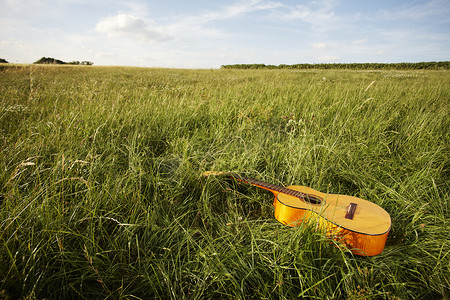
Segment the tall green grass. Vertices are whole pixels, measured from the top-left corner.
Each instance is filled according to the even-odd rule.
[[[315,299],[414,299],[447,298],[449,294],[449,122],[450,77],[448,71],[226,70],[185,70],[125,68],[51,66],[16,66],[0,70],[0,296],[4,298],[130,298],[194,298],[273,298],[288,299],[304,297]],[[307,227],[288,228],[274,220],[271,194],[224,178],[200,178],[205,170],[234,171],[280,185],[306,185],[323,192],[347,194],[367,199],[383,207],[392,217],[392,227],[384,252],[377,257],[363,258],[339,249],[319,233]]]

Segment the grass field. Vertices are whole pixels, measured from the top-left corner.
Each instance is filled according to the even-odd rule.
[[[165,298],[180,299],[294,299],[305,297],[312,299],[447,299],[449,295],[449,209],[450,71],[248,70],[182,70],[114,67],[42,66],[5,66],[0,73],[0,298],[49,299],[67,298],[96,299],[112,298],[139,299]],[[392,227],[383,254],[367,259],[337,248],[319,233],[306,226],[291,229],[273,219],[272,193],[225,178],[201,178],[205,170],[234,171],[279,185],[305,185],[323,192],[346,194],[367,199],[384,208],[391,215]]]

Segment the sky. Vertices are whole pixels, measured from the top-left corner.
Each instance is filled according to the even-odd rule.
[[[377,62],[384,63],[434,61],[450,61],[450,0],[425,0],[421,1],[385,0],[222,0],[0,0],[0,57],[12,63],[31,63],[43,57],[51,57],[65,61],[92,61],[96,65],[108,65],[179,68],[216,68],[228,64],[251,64],[255,63],[272,64]]]

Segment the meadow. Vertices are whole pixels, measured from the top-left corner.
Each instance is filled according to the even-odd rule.
[[[448,299],[450,285],[449,208],[450,70],[197,70],[77,66],[2,65],[0,76],[0,298],[9,299],[154,299],[404,299]],[[307,226],[289,228],[274,219],[273,196],[269,192],[222,177],[202,178],[201,173],[208,170],[232,171],[279,185],[304,185],[323,192],[350,195],[369,200],[384,208],[391,216],[392,226],[384,251],[376,257],[360,257],[337,247],[320,233]]]

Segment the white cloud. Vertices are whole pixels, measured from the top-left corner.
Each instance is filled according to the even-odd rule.
[[[381,12],[383,17],[389,20],[408,19],[419,20],[417,19],[433,18],[439,16],[448,16],[450,13],[450,6],[448,0],[430,0],[432,1],[420,2],[413,2],[409,5],[405,5],[394,10],[382,10]]]
[[[289,11],[283,14],[280,14],[279,17],[285,19],[290,20],[294,20],[298,19],[307,21],[310,15],[311,17],[312,12],[310,9],[301,5],[297,6],[289,9]]]
[[[170,39],[165,30],[160,27],[155,27],[153,28],[149,26],[148,22],[136,16],[128,14],[118,14],[118,15],[111,17],[106,18],[97,23],[95,30],[98,32],[107,34],[110,37],[127,37],[144,41],[157,42],[161,42],[166,41]]]
[[[317,57],[318,61],[322,63],[325,63],[336,62],[340,60],[340,57],[336,55],[327,55],[323,56]]]
[[[216,22],[233,19],[248,15],[257,11],[270,11],[284,5],[277,2],[269,2],[267,3],[261,0],[251,0],[249,1],[242,1],[236,4],[225,6],[218,10],[214,11],[208,11],[193,15],[177,16],[177,18],[168,28],[178,34],[182,33],[183,36],[189,36],[193,32],[201,36],[214,37],[223,37],[227,35],[221,30],[215,29],[210,25]]]
[[[340,19],[335,15],[334,10],[336,3],[334,0],[322,0],[320,1],[313,1],[306,5],[298,5],[294,6],[290,5],[284,5],[282,10],[276,11],[273,15],[280,20],[284,21],[289,20],[293,21],[298,20],[306,23],[311,25],[313,30],[322,32],[337,29]]]
[[[105,18],[98,22],[95,29],[98,32],[106,34],[110,37],[126,37],[143,41],[160,42],[166,41],[171,39],[184,40],[196,40],[200,38],[224,38],[230,36],[223,31],[210,25],[218,21],[231,19],[243,16],[258,11],[271,10],[283,6],[282,4],[275,2],[267,2],[260,0],[250,0],[231,5],[225,6],[218,10],[214,11],[205,11],[201,13],[192,15],[176,15],[163,18],[167,24],[163,26],[155,26],[152,21],[145,18],[143,13],[139,13],[136,7],[141,7],[138,5],[127,5],[132,9],[132,13],[122,14]]]
[[[354,45],[360,45],[365,43],[368,42],[368,39],[358,39],[360,40],[355,40],[351,43]]]
[[[323,50],[329,48],[330,46],[325,43],[316,43],[312,45],[314,49],[319,50]]]
[[[209,22],[211,21],[228,19],[236,17],[241,16],[257,11],[272,10],[280,7],[284,7],[284,5],[280,3],[276,2],[266,2],[259,0],[249,0],[251,1],[246,1],[236,4],[224,7],[222,10],[214,12],[209,12],[199,16],[198,20],[202,22]]]

